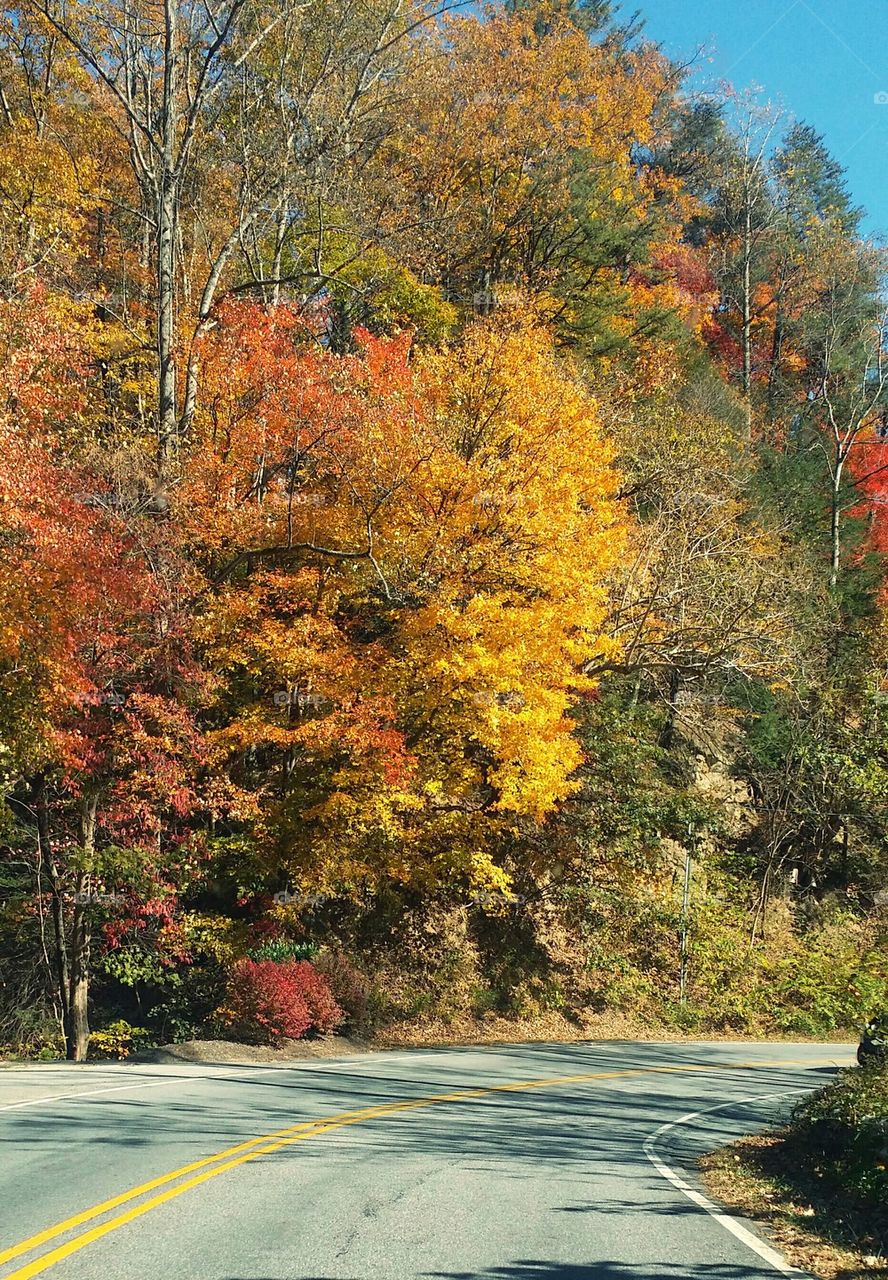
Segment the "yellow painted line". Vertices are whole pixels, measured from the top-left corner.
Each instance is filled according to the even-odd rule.
[[[692,1064],[588,1073],[516,1082],[399,1101],[335,1114],[324,1119],[304,1122],[242,1143],[199,1161],[195,1161],[120,1194],[38,1233],[0,1253],[0,1266],[108,1212],[163,1186],[167,1189],[50,1251],[6,1276],[4,1280],[28,1280],[109,1233],[197,1186],[236,1167],[322,1133],[390,1114],[503,1093],[523,1091],[590,1081],[660,1074],[763,1069],[833,1065],[832,1059],[759,1063],[717,1064]],[[167,1185],[189,1174],[197,1174],[174,1186]]]
[[[67,1219],[32,1236],[18,1244],[0,1252],[0,1266],[52,1239],[119,1206],[188,1174],[279,1137],[292,1134],[303,1129],[314,1129],[320,1121],[312,1120],[300,1123],[267,1135],[248,1140],[206,1158],[193,1162],[139,1185]],[[338,1119],[359,1112],[339,1114]]]

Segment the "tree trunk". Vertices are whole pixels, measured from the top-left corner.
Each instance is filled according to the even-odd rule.
[[[278,216],[275,232],[275,241],[272,265],[272,281],[271,302],[273,306],[279,305],[281,294],[281,279],[283,259],[283,251],[287,233],[290,208],[288,193],[285,192]]]
[[[777,412],[779,366],[782,355],[784,332],[784,319],[782,305],[778,304],[774,327],[768,382],[768,415],[769,425],[773,427]]]
[[[176,44],[178,20],[177,0],[164,0],[164,65],[162,111],[162,140],[157,187],[157,246],[156,250],[158,393],[158,464],[162,474],[177,437],[175,343],[176,230],[180,178],[176,171],[178,50]]]
[[[198,381],[198,353],[200,340],[206,333],[210,324],[212,308],[220,280],[244,228],[239,226],[221,247],[209,273],[202,292],[197,322],[192,334],[185,368],[183,409],[178,424],[178,431],[181,438],[188,438],[197,401]]]
[[[749,197],[747,194],[744,225],[742,311],[742,386],[747,418],[747,436],[751,441],[752,433],[752,411],[751,394],[752,372],[751,334],[752,322],[751,272],[752,252],[752,211]]]
[[[90,926],[90,870],[82,870],[77,877],[69,954],[70,971],[66,1033],[66,1056],[69,1061],[81,1062],[86,1060],[90,1035],[88,1012],[91,931]],[[97,801],[95,797],[84,798],[81,816],[81,848],[86,868],[90,865],[95,843]]]
[[[667,718],[660,734],[658,744],[662,750],[670,750],[674,740],[679,692],[681,687],[681,674],[677,666],[670,670],[669,681]]]
[[[66,1032],[66,1058],[70,1061],[81,1062],[86,1060],[90,1035],[88,1015],[90,944],[91,939],[88,914],[88,903],[82,899],[87,896],[89,876],[79,876],[77,883],[77,896],[73,910],[70,956],[70,978]]]
[[[841,512],[841,487],[843,472],[844,459],[840,458],[836,463],[833,480],[831,504],[831,561],[830,584],[832,590],[836,588],[839,576],[841,564],[841,544],[840,540],[841,528],[840,522]]]
[[[69,967],[64,922],[61,882],[53,850],[46,804],[46,780],[41,776],[35,787],[34,809],[36,813],[39,867],[46,876],[50,891],[50,908],[53,930],[54,954],[54,975],[57,1005],[63,1033],[67,1033],[69,1001]]]
[[[174,449],[177,431],[176,412],[176,377],[174,343],[175,323],[174,313],[175,247],[175,190],[168,187],[170,179],[165,174],[165,187],[160,202],[157,250],[157,345],[158,367],[158,462],[163,472],[169,453]]]

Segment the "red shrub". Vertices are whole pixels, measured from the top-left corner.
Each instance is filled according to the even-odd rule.
[[[317,971],[313,964],[308,961],[292,962],[290,966],[298,976],[301,986],[301,993],[311,1015],[314,1028],[323,1034],[330,1032],[342,1024],[345,1018],[345,1014],[336,1001],[326,977]]]
[[[235,1038],[246,1043],[275,1044],[286,1038],[300,1039],[312,1025],[312,1017],[301,991],[299,980],[292,972],[294,966],[268,961],[253,961],[245,959],[237,962],[230,975],[225,1005],[218,1016]]]
[[[295,962],[257,961],[242,959],[236,963],[230,975],[225,1004],[216,1015],[234,1037],[246,1043],[276,1044],[285,1039],[299,1039],[312,1027],[324,1033],[341,1024],[344,1015],[333,998],[326,980],[307,961]]]

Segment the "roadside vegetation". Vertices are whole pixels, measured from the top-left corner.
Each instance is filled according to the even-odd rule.
[[[0,18],[0,1050],[40,1057],[118,1055],[177,1040],[229,1037],[266,1046],[336,1032],[393,1039],[521,1033],[845,1035],[888,1001],[888,678],[885,660],[888,434],[884,251],[866,239],[842,170],[814,129],[737,92],[700,96],[644,33],[602,0],[516,0],[471,7],[406,0],[178,0],[20,0]]]
[[[796,1108],[791,1124],[779,1133],[748,1139],[704,1159],[705,1176],[711,1189],[723,1200],[765,1223],[792,1263],[825,1280],[846,1280],[888,1273],[888,1063],[843,1071],[838,1080],[805,1100]]]

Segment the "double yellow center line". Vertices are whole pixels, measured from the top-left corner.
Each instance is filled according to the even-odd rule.
[[[346,1111],[313,1121],[306,1121],[242,1143],[154,1178],[35,1234],[0,1253],[0,1267],[127,1204],[130,1208],[80,1233],[5,1276],[3,1280],[28,1280],[128,1223],[192,1189],[243,1164],[327,1132],[380,1117],[450,1103],[458,1103],[505,1093],[525,1091],[602,1080],[661,1074],[823,1066],[833,1063],[809,1061],[791,1062],[720,1064],[692,1064],[673,1067],[654,1067],[558,1076],[456,1091]],[[135,1205],[130,1203],[144,1196],[150,1197]]]

